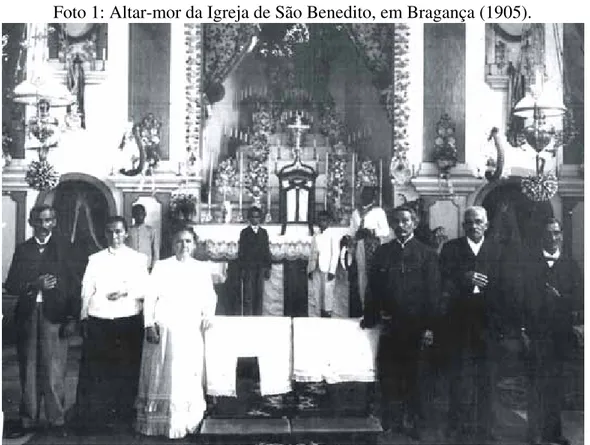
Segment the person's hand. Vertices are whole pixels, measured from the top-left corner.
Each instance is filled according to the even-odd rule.
[[[68,338],[74,335],[76,327],[76,322],[73,320],[68,320],[60,326],[59,334],[60,338]]]
[[[47,290],[54,289],[57,285],[57,279],[54,275],[50,274],[44,274],[39,276],[33,284],[36,289],[41,290]]]
[[[550,283],[545,283],[545,287],[547,291],[549,296],[553,298],[561,298],[562,296],[560,292],[554,287],[549,284]]]
[[[422,333],[421,344],[422,342],[422,347],[429,347],[433,345],[434,341],[434,336],[433,331],[427,329]]]
[[[488,279],[487,275],[474,271],[469,271],[465,273],[465,278],[468,283],[479,288],[484,288],[486,287],[488,283]]]
[[[111,292],[106,295],[107,299],[110,301],[115,301],[121,298],[127,297],[128,296],[128,292],[126,291],[120,292],[122,291],[114,291],[116,292]]]
[[[333,273],[328,273],[327,280],[330,281],[334,280],[335,278],[335,274]]]
[[[83,339],[86,339],[88,336],[88,322],[86,319],[82,319],[79,324],[80,334]]]
[[[270,269],[265,269],[264,272],[264,279],[267,280],[270,278]]]
[[[145,328],[145,332],[146,340],[148,343],[154,344],[158,344],[160,340],[160,336],[156,325],[152,326],[149,326]]]
[[[313,272],[309,272],[308,275],[308,279],[311,280],[313,279]]]

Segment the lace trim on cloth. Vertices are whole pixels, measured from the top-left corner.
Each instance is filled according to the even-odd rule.
[[[205,410],[203,403],[196,403],[189,401],[178,403],[173,403],[165,399],[153,399],[139,398],[136,402],[135,406],[137,410],[137,417],[135,428],[139,433],[150,436],[165,436],[171,439],[178,439],[197,432],[203,418]]]

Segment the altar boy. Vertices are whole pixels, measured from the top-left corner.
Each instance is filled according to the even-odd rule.
[[[242,288],[241,310],[237,312],[245,316],[258,315],[262,315],[262,301],[264,281],[270,277],[271,259],[268,232],[260,226],[262,212],[258,207],[254,206],[249,209],[248,214],[249,226],[243,229],[240,234],[238,249],[238,258]]]
[[[312,242],[310,258],[308,264],[308,277],[310,281],[309,293],[308,316],[318,316],[331,317],[333,312],[334,304],[335,276],[339,258],[340,242],[338,235],[333,229],[329,227],[329,213],[321,210],[318,214],[318,220],[319,232],[314,234]]]

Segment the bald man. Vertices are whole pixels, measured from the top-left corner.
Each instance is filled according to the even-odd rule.
[[[493,440],[493,420],[492,401],[496,362],[495,355],[502,333],[502,294],[500,290],[500,258],[502,253],[499,244],[485,237],[488,226],[487,212],[484,208],[475,206],[465,209],[463,224],[465,236],[449,241],[443,246],[440,256],[440,264],[443,292],[448,302],[448,320],[449,324],[447,343],[450,356],[449,433],[450,437],[457,440],[473,435],[480,440]],[[467,427],[472,423],[469,418],[472,410],[470,405],[461,403],[466,394],[475,394],[475,429]]]

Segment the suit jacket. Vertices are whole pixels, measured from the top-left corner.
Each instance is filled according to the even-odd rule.
[[[50,322],[61,323],[70,318],[77,318],[80,310],[80,293],[81,283],[80,276],[85,264],[76,260],[76,256],[70,243],[53,233],[43,252],[40,253],[36,241],[33,237],[18,245],[15,250],[5,285],[8,292],[18,296],[18,300],[15,310],[15,320],[18,322],[26,320],[32,313],[36,304],[38,291],[32,287],[32,283],[42,274],[50,273],[57,277],[57,285],[54,289],[43,291],[43,314]]]
[[[571,339],[572,329],[574,322],[573,311],[583,311],[583,278],[577,263],[571,258],[562,253],[550,269],[540,249],[535,249],[525,263],[524,284],[524,326],[533,338],[545,338],[549,337],[560,338],[564,340]],[[552,286],[560,293],[561,297],[556,297],[547,292],[546,283]]]
[[[448,312],[450,331],[450,335],[455,336],[454,340],[467,340],[466,333],[474,335],[485,341],[493,338],[498,339],[506,329],[504,325],[504,317],[506,313],[506,308],[504,303],[506,294],[501,291],[502,287],[501,278],[502,250],[499,244],[489,238],[485,238],[477,256],[472,252],[466,236],[446,242],[442,249],[440,256],[440,265],[444,292],[448,295]],[[489,284],[478,293],[473,293],[474,288],[473,284],[464,278],[467,271],[476,271],[487,275]]]
[[[238,251],[238,261],[241,269],[248,269],[265,268],[270,269],[271,265],[271,258],[268,233],[264,228],[259,227],[257,233],[254,232],[250,225],[241,231],[239,240]]]
[[[377,247],[369,274],[369,283],[370,291],[365,306],[365,321],[369,327],[376,322],[381,311],[391,316],[394,323],[404,323],[408,320],[420,323],[419,329],[432,329],[436,318],[439,314],[441,301],[440,286],[440,275],[437,256],[436,252],[412,237],[403,248],[396,239]]]
[[[308,265],[307,272],[313,272],[317,268],[322,272],[335,274],[337,269],[340,252],[340,243],[339,234],[335,232],[333,228],[328,227],[323,233],[319,232],[314,235],[312,240],[311,249]]]

